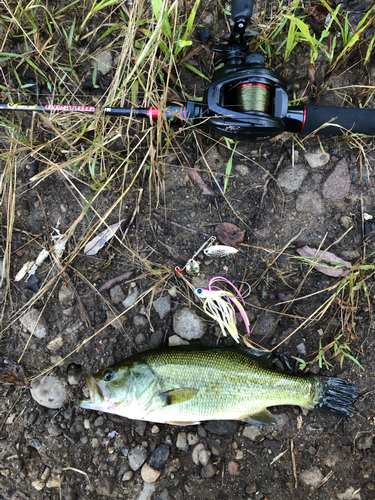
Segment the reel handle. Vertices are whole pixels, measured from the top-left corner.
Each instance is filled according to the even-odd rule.
[[[306,105],[289,108],[285,120],[285,130],[288,132],[295,132],[307,135],[315,131],[320,135],[341,135],[348,131],[371,136],[375,136],[375,109],[351,108],[328,106],[323,106],[308,104]]]

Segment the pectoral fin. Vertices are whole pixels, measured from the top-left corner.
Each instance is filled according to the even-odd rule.
[[[177,388],[179,389],[174,389],[165,392],[159,393],[160,397],[165,400],[165,406],[167,406],[187,401],[193,398],[197,393],[199,389],[191,388]]]
[[[242,417],[240,420],[243,420],[250,424],[261,425],[277,425],[278,421],[276,417],[270,413],[267,409],[264,409],[257,413],[247,416]]]

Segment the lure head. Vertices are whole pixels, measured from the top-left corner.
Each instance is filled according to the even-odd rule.
[[[212,293],[209,289],[203,288],[195,288],[194,291],[197,296],[202,299],[205,299],[212,295]]]

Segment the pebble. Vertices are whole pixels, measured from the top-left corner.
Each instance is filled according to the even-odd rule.
[[[204,448],[199,451],[199,462],[204,466],[208,465],[211,454],[212,453],[208,450]]]
[[[286,168],[279,173],[277,177],[277,181],[280,187],[283,188],[286,193],[289,194],[298,190],[299,190],[303,182],[308,174],[308,170],[300,165],[295,165],[294,167],[290,167]]]
[[[82,371],[81,367],[75,364],[71,364],[68,369],[68,384],[71,385],[78,385],[80,382],[82,378]]]
[[[206,466],[202,467],[200,474],[203,479],[208,478],[214,477],[217,471],[216,467],[211,463],[208,463]]]
[[[160,432],[160,429],[157,425],[153,425],[151,429],[151,433],[154,434],[156,434]]]
[[[370,433],[366,435],[363,435],[359,437],[356,443],[356,448],[359,450],[364,450],[368,449],[372,446],[373,442],[373,438]]]
[[[139,333],[135,338],[135,342],[137,345],[141,345],[145,343],[146,341],[146,337],[144,333]]]
[[[273,332],[276,324],[277,324],[277,319],[275,319],[275,315],[268,314],[266,313],[267,314],[262,314],[256,324],[252,332],[252,336],[265,336]]]
[[[250,168],[247,166],[243,164],[239,164],[235,166],[235,170],[243,177],[247,177],[250,173]]]
[[[137,500],[151,500],[151,498],[156,489],[154,484],[146,482],[145,482],[142,490]]]
[[[61,485],[61,481],[59,476],[52,476],[47,482],[46,484],[47,488],[59,488]]]
[[[178,310],[173,316],[173,328],[176,334],[186,340],[199,339],[203,336],[206,330],[207,326],[206,322],[201,318],[197,315],[196,311],[187,307]]]
[[[312,153],[306,153],[304,156],[306,160],[311,168],[319,168],[325,165],[329,162],[331,156],[327,153],[323,152],[319,149]]]
[[[147,421],[141,420],[137,420],[135,421],[134,422],[134,428],[135,432],[142,437],[144,436],[147,425]]]
[[[21,323],[30,333],[32,332],[35,337],[40,339],[47,335],[47,327],[44,318],[42,317],[39,318],[40,314],[40,311],[34,308],[30,308],[20,319]]]
[[[250,440],[259,442],[264,440],[264,436],[260,430],[259,426],[253,425],[248,425],[244,427],[243,436],[249,438]]]
[[[97,71],[104,75],[106,74],[112,69],[113,59],[111,51],[107,50],[103,51],[94,57],[95,61],[99,64],[97,64]]]
[[[64,403],[67,398],[66,383],[58,377],[50,375],[51,376],[41,376],[31,381],[30,390],[33,399],[43,406],[52,409],[59,409]]]
[[[257,490],[257,486],[255,482],[252,482],[248,484],[245,491],[247,492],[245,493],[251,494],[255,493]]]
[[[65,284],[63,284],[59,290],[58,299],[62,308],[63,309],[67,309],[73,305],[75,301],[75,299],[74,295],[69,287]]]
[[[96,488],[96,493],[99,495],[105,496],[109,497],[112,496],[113,487],[112,480],[108,478],[104,478]]]
[[[296,210],[299,212],[307,212],[313,214],[320,214],[324,212],[324,209],[321,196],[317,191],[307,191],[300,194],[299,195],[296,201]]]
[[[183,451],[187,451],[188,450],[188,446],[187,437],[185,432],[179,432],[177,436],[176,445],[177,448]]]
[[[189,432],[187,436],[187,440],[189,445],[191,446],[195,445],[200,442],[198,441],[200,440],[198,435],[195,433]]]
[[[174,336],[169,337],[168,342],[169,346],[188,345],[189,345],[189,342],[185,340],[181,339],[182,338],[177,335],[172,335]]]
[[[142,467],[141,471],[141,475],[143,480],[148,483],[153,483],[158,479],[160,475],[160,471],[156,470],[152,467],[146,463]]]
[[[152,454],[149,463],[150,466],[155,469],[160,469],[166,462],[169,456],[170,452],[170,450],[168,446],[164,444],[163,444],[159,446],[158,446]]]
[[[200,451],[204,449],[204,444],[202,443],[198,443],[193,449],[192,454],[192,458],[193,462],[197,465],[199,465],[199,457]]]
[[[243,459],[244,456],[244,452],[241,450],[237,450],[235,458],[237,459],[235,460],[239,460]]]
[[[300,481],[304,484],[308,486],[316,487],[323,479],[324,477],[321,471],[317,466],[313,466],[313,467],[299,474]]]
[[[95,419],[94,424],[97,427],[99,427],[103,425],[104,424],[104,420],[103,416],[100,416]]]
[[[130,468],[134,471],[138,470],[144,463],[147,457],[147,452],[142,446],[138,445],[137,445],[130,451],[128,456]]]
[[[2,280],[6,279],[7,276],[6,269],[4,266],[4,260],[2,259],[0,259],[0,280]]]
[[[224,436],[230,436],[236,433],[240,425],[238,421],[231,420],[227,420],[223,421],[213,420],[215,421],[209,421],[204,424],[204,428],[208,431],[213,434]]]
[[[94,437],[91,442],[91,445],[93,449],[95,449],[99,447],[100,446],[100,442],[99,439],[98,439]]]
[[[62,347],[64,342],[62,337],[60,336],[57,337],[47,344],[47,349],[51,351],[54,351]]]
[[[131,480],[134,474],[133,471],[126,471],[123,476],[122,479],[122,481],[127,481]]]
[[[325,182],[323,188],[323,194],[324,198],[337,200],[345,198],[349,192],[351,184],[351,181],[347,162],[345,158],[342,158],[337,164],[333,172],[329,176]]]
[[[135,315],[133,318],[133,325],[137,328],[142,328],[147,327],[148,323],[148,322],[147,318],[141,315]]]
[[[172,458],[174,459],[170,459],[165,466],[164,473],[167,475],[171,473],[175,472],[181,468],[181,463],[179,458]]]
[[[306,354],[306,348],[304,343],[301,343],[296,346],[296,347],[299,354]]]
[[[45,483],[43,481],[39,480],[36,480],[31,483],[34,488],[38,491],[40,491],[45,487]]]
[[[158,330],[157,330],[153,333],[152,334],[147,345],[147,348],[150,349],[154,349],[158,347],[163,343],[164,338],[164,334],[160,329]]]
[[[125,309],[127,309],[134,305],[136,303],[139,296],[139,291],[137,287],[134,287],[132,293],[131,292],[128,296],[122,303]]]
[[[121,330],[125,324],[126,323],[126,319],[125,315],[119,316],[119,313],[117,313],[109,309],[106,312],[106,325],[110,325],[112,327],[117,330]]]
[[[171,500],[171,498],[169,492],[167,488],[164,488],[164,489],[155,500]]]
[[[168,290],[169,295],[173,298],[176,298],[177,296],[177,291],[176,287],[173,287]]]
[[[167,295],[162,297],[158,299],[153,302],[153,307],[159,315],[160,319],[163,319],[171,310],[171,299],[169,294]]]
[[[211,450],[213,455],[218,456],[222,456],[224,455],[224,451],[221,445],[221,444],[220,440],[216,440],[211,443]]]
[[[239,467],[237,463],[233,461],[230,461],[227,466],[228,472],[230,476],[235,476],[239,475]]]
[[[118,304],[124,301],[126,297],[120,285],[116,285],[110,289],[110,295],[111,299],[114,304]]]

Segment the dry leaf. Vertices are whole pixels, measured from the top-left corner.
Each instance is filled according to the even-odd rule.
[[[245,233],[239,229],[235,224],[229,223],[224,222],[217,225],[215,229],[215,234],[220,242],[225,245],[229,246],[234,247],[240,244],[244,239]]]
[[[112,225],[90,241],[84,248],[84,253],[89,256],[96,255],[101,248],[114,236],[116,232],[124,221],[124,218],[118,222]]]
[[[204,182],[199,173],[197,169],[199,167],[195,166],[194,169],[187,170],[190,177],[198,186],[202,191],[202,194],[205,195],[211,196],[215,196],[218,194]]]
[[[335,277],[344,277],[348,275],[349,271],[348,267],[351,267],[351,263],[342,259],[338,257],[334,254],[330,252],[315,249],[308,246],[306,246],[297,249],[298,254],[301,256],[310,258],[316,261],[315,269],[324,274]],[[336,269],[333,266],[342,265]],[[332,268],[328,267],[332,266]]]
[[[15,385],[19,387],[28,387],[28,382],[25,378],[24,373],[22,366],[14,362],[11,358],[5,357],[0,357],[0,380],[6,383]]]

